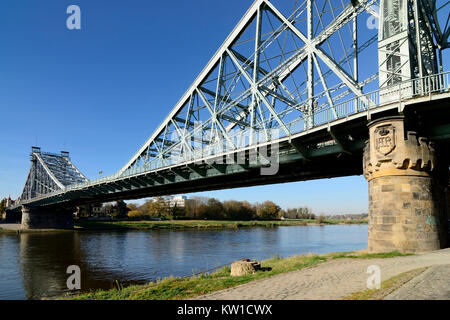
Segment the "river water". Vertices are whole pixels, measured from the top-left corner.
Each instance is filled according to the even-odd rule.
[[[81,231],[35,234],[0,234],[0,300],[11,299],[37,299],[59,295],[67,291],[66,281],[69,276],[66,272],[69,265],[80,266],[82,291],[99,288],[106,289],[113,288],[116,281],[124,285],[147,282],[168,276],[186,276],[226,264],[241,258],[246,258],[262,260],[275,256],[288,257],[296,254],[338,252],[363,249],[367,247],[367,225],[330,225],[328,226],[297,226],[227,230],[165,231],[128,231],[124,232],[96,231]]]

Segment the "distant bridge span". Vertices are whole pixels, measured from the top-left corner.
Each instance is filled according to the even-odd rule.
[[[369,0],[345,1],[333,8],[328,0],[305,0],[286,16],[267,0],[256,0],[207,65],[160,126],[124,167],[113,175],[89,182],[71,162],[67,154],[53,155],[32,149],[32,165],[22,196],[7,212],[22,212],[22,227],[35,228],[51,225],[67,227],[71,215],[66,209],[89,203],[286,182],[364,174],[369,182],[369,250],[374,251],[392,250],[409,251],[429,250],[444,246],[447,241],[443,231],[447,208],[442,197],[448,184],[450,128],[450,97],[449,72],[444,70],[442,51],[448,47],[449,26],[441,27],[439,21],[443,11],[448,13],[448,3],[441,7],[433,0],[381,0],[379,13],[376,9],[378,2]],[[366,21],[379,18],[379,30],[369,28]],[[414,216],[414,205],[425,208],[421,217]],[[432,191],[417,190],[417,184],[434,186]],[[396,202],[403,204],[395,213],[386,208],[397,208]],[[48,165],[50,160],[56,160],[54,167]],[[399,229],[406,222],[407,228]]]

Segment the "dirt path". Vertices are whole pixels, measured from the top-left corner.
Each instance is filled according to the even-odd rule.
[[[446,249],[412,256],[383,259],[337,259],[309,268],[278,275],[268,278],[259,280],[236,287],[196,298],[196,299],[229,300],[239,299],[246,300],[269,300],[292,299],[340,299],[353,293],[367,289],[366,282],[369,276],[366,269],[371,265],[379,265],[381,272],[381,281],[386,280],[401,273],[415,269],[429,266],[450,264],[450,249]]]

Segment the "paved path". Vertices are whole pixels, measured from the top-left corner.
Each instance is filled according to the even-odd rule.
[[[450,265],[438,265],[430,268],[420,275],[416,277],[392,293],[385,297],[385,300],[450,300]]]
[[[323,263],[313,267],[278,275],[268,278],[255,281],[239,286],[196,298],[197,299],[226,300],[233,300],[238,299],[251,300],[310,299],[340,299],[353,293],[366,289],[366,282],[369,276],[366,269],[371,265],[378,265],[381,270],[381,280],[383,281],[404,272],[419,268],[438,265],[450,265],[450,249],[445,249],[424,254],[420,254],[412,256],[383,259],[338,259]]]

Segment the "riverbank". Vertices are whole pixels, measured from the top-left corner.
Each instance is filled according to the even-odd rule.
[[[147,284],[124,287],[117,283],[117,288],[110,290],[99,290],[72,296],[63,296],[58,299],[83,300],[173,300],[182,299],[203,298],[210,294],[225,292],[234,288],[239,288],[243,285],[250,285],[272,279],[275,277],[300,271],[304,269],[312,270],[319,265],[327,262],[339,260],[351,261],[358,260],[384,259],[398,257],[411,256],[395,252],[376,254],[369,254],[362,252],[346,252],[342,253],[334,253],[319,255],[311,254],[299,256],[294,256],[286,258],[275,257],[261,262],[261,270],[246,276],[231,277],[230,272],[230,267],[226,266],[215,272],[208,274],[202,274],[184,278],[171,277]],[[246,299],[241,297],[235,299]]]
[[[153,230],[168,229],[170,230],[177,229],[181,230],[186,229],[232,229],[258,227],[262,227],[295,226],[318,225],[356,224],[367,224],[367,220],[343,220],[325,219],[319,222],[316,220],[303,219],[299,220],[278,220],[262,221],[258,220],[246,221],[209,220],[174,220],[152,221],[135,221],[131,220],[115,221],[103,221],[79,220],[75,222],[75,227],[79,230]]]

